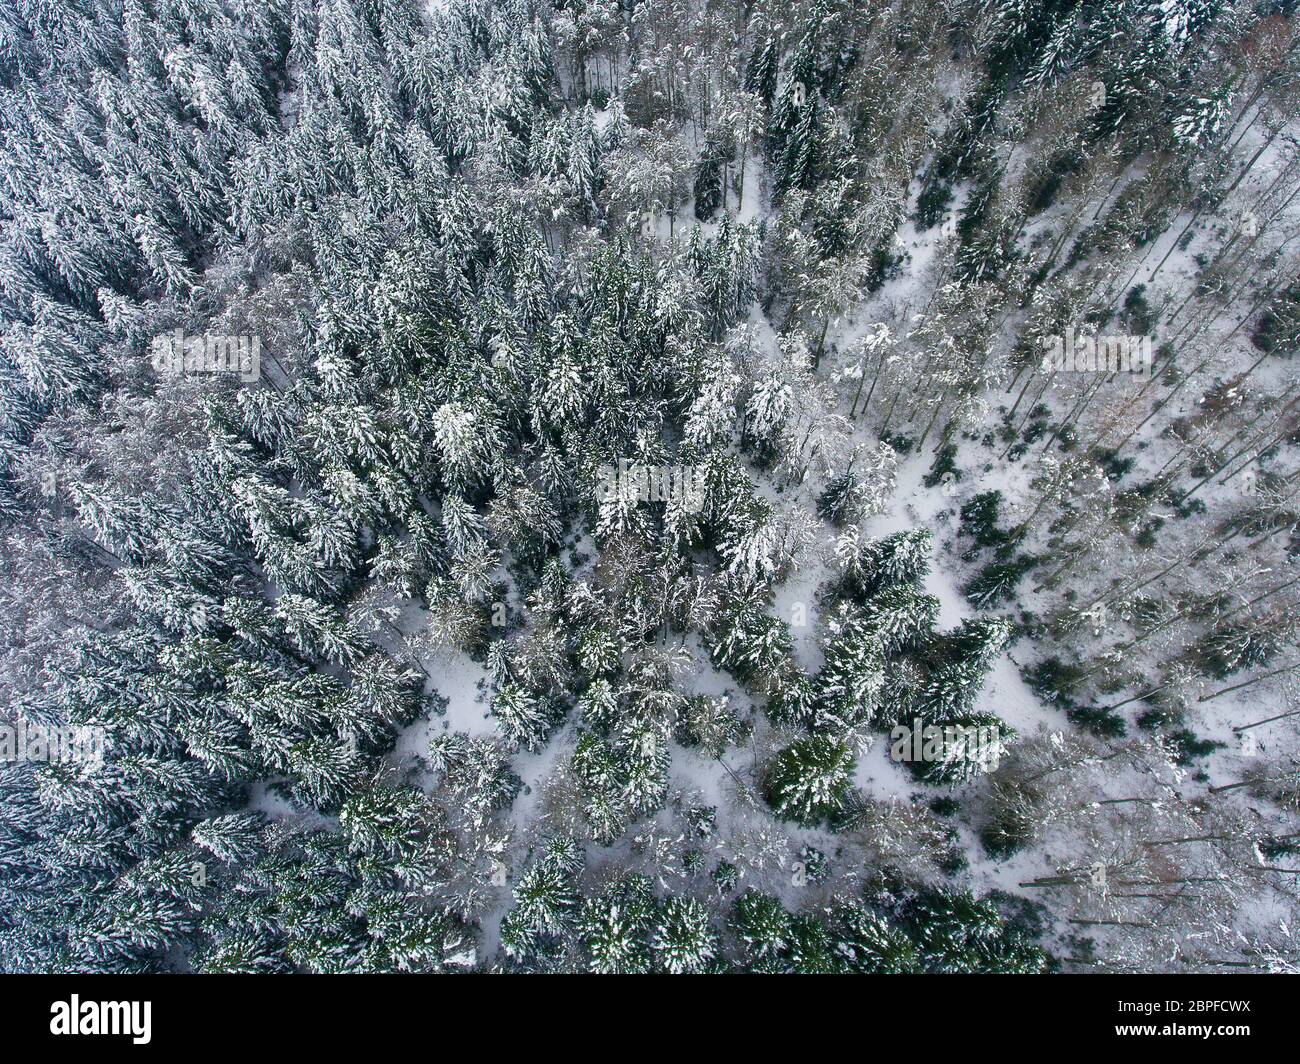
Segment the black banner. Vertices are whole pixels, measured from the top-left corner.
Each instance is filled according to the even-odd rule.
[[[1093,1047],[1156,1042],[1182,1053],[1192,1042],[1231,1052],[1234,1043],[1281,1045],[1294,1037],[1294,982],[1268,976],[1009,976],[715,977],[475,976],[59,976],[1,976],[14,1061],[22,1059],[20,1048],[98,1050],[113,1042],[127,1052],[303,1049],[397,1051],[417,1042],[438,1058],[469,1039],[483,1040],[495,1053],[513,1040],[535,1045],[544,1030],[578,1029],[587,1043],[625,1046],[631,1030],[655,1020],[659,1035],[674,1040],[703,1020],[726,1029],[727,1039],[765,1039],[778,1031],[825,1031],[830,1024],[869,1022],[872,1035],[892,1027],[899,1039],[916,1047],[993,1047],[1007,1039],[1021,1045]],[[700,1012],[701,994],[716,1011]]]

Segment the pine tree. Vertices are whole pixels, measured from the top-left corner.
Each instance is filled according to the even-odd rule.
[[[847,900],[836,905],[831,913],[834,941],[833,949],[845,967],[851,972],[867,974],[899,974],[919,971],[919,960],[915,946],[905,934],[882,917],[857,901]]]
[[[864,623],[880,642],[885,653],[893,654],[920,646],[932,637],[939,613],[939,602],[935,597],[921,592],[912,583],[898,583],[883,588],[867,602],[862,612]]]
[[[670,897],[662,905],[655,919],[655,926],[651,936],[651,944],[656,962],[665,971],[671,974],[693,974],[703,972],[718,953],[719,944],[716,933],[711,929],[708,910],[699,902],[692,898]]]
[[[849,471],[832,479],[818,499],[818,515],[837,526],[842,526],[851,516],[856,508],[858,485],[856,476]]]
[[[774,759],[767,771],[764,788],[765,796],[779,816],[812,826],[843,807],[855,763],[845,743],[821,736],[799,740],[782,750]]]
[[[492,713],[498,719],[503,735],[512,746],[522,746],[533,751],[540,750],[555,721],[556,713],[546,697],[537,695],[518,684],[508,683],[497,692],[492,703]]]
[[[773,961],[783,956],[788,947],[791,930],[791,916],[776,897],[748,888],[735,900],[730,919],[730,926],[737,939],[745,946],[751,965],[765,961]]]
[[[629,875],[621,878],[599,896],[584,900],[577,920],[577,933],[588,955],[587,970],[600,974],[642,974],[652,970],[648,936],[656,920],[656,905],[649,880],[643,876]]]
[[[778,43],[775,34],[770,34],[763,40],[757,41],[746,66],[746,90],[755,94],[770,108],[775,94],[777,81],[779,57]]]
[[[1025,941],[1019,933],[1007,927],[993,902],[987,899],[977,900],[969,894],[926,890],[919,893],[905,905],[903,914],[925,969],[931,972],[952,972],[975,971],[1017,973],[1041,972],[1046,969],[1047,959],[1041,950]]]
[[[514,888],[514,904],[502,925],[502,946],[511,957],[522,960],[548,939],[553,940],[569,934],[577,916],[580,900],[576,887],[576,876],[582,864],[581,853],[571,839],[558,839],[553,841],[524,873]]]
[[[991,618],[986,620],[965,620],[955,633],[942,639],[938,653],[939,661],[931,671],[923,688],[916,694],[915,705],[927,720],[952,719],[963,714],[972,707],[994,661],[1010,637],[1011,625],[1003,618]]]
[[[264,845],[261,835],[265,819],[259,814],[230,814],[223,816],[210,818],[195,826],[192,832],[194,842],[220,860],[230,864],[249,864],[263,852]]]
[[[874,721],[884,677],[884,646],[875,628],[861,613],[841,604],[827,624],[827,637],[823,646],[824,664],[816,679],[818,709],[814,727],[841,735],[851,729]]]

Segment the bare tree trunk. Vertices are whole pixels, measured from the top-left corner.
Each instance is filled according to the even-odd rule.
[[[1219,690],[1208,695],[1201,696],[1198,701],[1203,702],[1209,701],[1228,693],[1248,687],[1265,679],[1292,671],[1300,667],[1300,662],[1270,671],[1252,679]]]

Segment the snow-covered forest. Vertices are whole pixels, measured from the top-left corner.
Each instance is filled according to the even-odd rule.
[[[0,0],[0,970],[7,972],[1283,972],[1300,970],[1300,20],[1293,0]]]

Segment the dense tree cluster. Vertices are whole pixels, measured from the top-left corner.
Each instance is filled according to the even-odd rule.
[[[1295,809],[1295,762],[1282,751],[1193,796],[1180,789],[1188,765],[1210,752],[1197,707],[1239,689],[1294,680],[1297,394],[1296,138],[1300,75],[1290,1],[1068,0],[699,3],[683,0],[238,0],[0,0],[0,618],[0,719],[8,725],[103,729],[102,761],[0,760],[0,971],[1039,972],[1075,963],[1154,967],[1162,910],[1143,911],[1151,936],[1077,938],[1120,919],[1085,893],[1091,856],[1142,887],[1163,874],[1148,854],[1156,813],[1109,822],[1100,803],[1159,799],[1175,830],[1233,832],[1197,803],[1245,794]],[[1204,857],[1224,882],[1214,946],[1185,945],[1185,963],[1293,967],[1294,945],[1248,923],[1293,898],[1290,834],[1254,826],[1264,858]],[[1154,334],[1161,354],[1147,379],[1044,371],[1042,341],[1068,330]],[[996,862],[1049,836],[1080,855],[1011,897],[968,872],[962,829]],[[872,788],[895,729],[996,735],[980,761],[951,746],[906,765],[887,801]],[[1021,736],[985,694],[1016,642],[1051,738]],[[259,361],[244,375],[159,358],[168,337],[238,338]],[[920,455],[927,488],[952,501],[953,525],[879,523]],[[1089,773],[1109,763],[1160,789],[1116,796]],[[940,599],[937,566],[958,570],[967,604]]]

